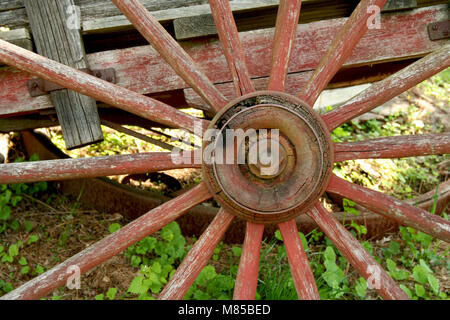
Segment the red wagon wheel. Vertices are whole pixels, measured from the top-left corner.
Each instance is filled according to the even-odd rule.
[[[269,177],[258,174],[263,165],[232,165],[202,164],[204,181],[189,191],[151,211],[59,265],[6,295],[2,299],[37,299],[63,285],[68,277],[67,269],[76,264],[84,273],[179,217],[191,208],[213,197],[221,204],[222,208],[208,228],[195,244],[161,294],[159,299],[181,299],[209,259],[224,233],[235,218],[247,219],[247,227],[243,251],[236,281],[234,299],[253,299],[256,293],[260,247],[265,223],[277,223],[284,239],[295,285],[300,299],[319,299],[317,287],[298,234],[295,219],[299,214],[307,214],[314,220],[354,267],[368,280],[376,269],[379,280],[378,293],[385,299],[407,299],[406,294],[361,245],[317,200],[326,191],[331,191],[356,202],[382,215],[446,241],[450,241],[450,222],[383,194],[340,179],[332,174],[332,163],[351,159],[409,157],[450,152],[450,134],[441,134],[391,137],[361,142],[332,144],[329,132],[344,123],[378,106],[442,70],[450,65],[450,44],[446,45],[390,77],[375,84],[339,108],[320,116],[311,108],[320,94],[348,57],[368,28],[369,6],[382,7],[387,0],[362,0],[335,39],[309,81],[296,97],[283,93],[293,40],[296,33],[301,4],[301,0],[281,0],[274,41],[272,67],[268,91],[256,92],[249,77],[238,33],[228,1],[210,0],[211,8],[239,98],[228,102],[176,42],[151,15],[138,0],[112,0],[116,5],[184,80],[218,113],[211,122],[192,117],[158,101],[106,82],[0,40],[0,60],[12,66],[114,106],[171,127],[185,129],[189,131],[232,128],[279,129],[278,146],[284,155],[279,158],[278,169]],[[45,161],[1,165],[0,183],[13,183],[57,180],[149,172],[189,167],[199,167],[193,154],[187,152],[176,156],[166,153],[154,153],[92,158]],[[204,139],[204,148],[211,147],[211,141]]]

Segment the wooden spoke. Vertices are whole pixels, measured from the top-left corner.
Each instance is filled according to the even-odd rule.
[[[299,236],[295,219],[287,222],[281,223],[279,225],[280,232],[281,232],[286,249],[290,265],[291,271],[299,298],[303,300],[319,300],[320,298],[313,274],[307,257]]]
[[[231,8],[228,0],[209,0],[212,13],[215,23],[225,54],[229,66],[231,71],[236,93],[239,96],[255,91],[254,87],[251,81],[245,59],[245,57]]]
[[[194,153],[189,151],[179,153],[144,153],[125,155],[71,159],[64,159],[41,161],[4,164],[0,164],[0,184],[26,183],[30,182],[47,181],[56,181],[74,179],[101,177],[126,174],[136,174],[159,171],[186,168],[201,168],[200,159],[194,159]]]
[[[0,61],[41,78],[55,83],[66,88],[88,96],[147,119],[155,121],[170,127],[179,128],[183,128],[194,133],[196,126],[202,129],[206,129],[209,122],[190,116],[154,99],[139,94],[82,72],[34,53],[0,39]]]
[[[322,116],[330,131],[335,129],[344,123],[379,106],[405,91],[427,79],[450,66],[450,43],[438,50],[415,62],[402,70],[383,80],[373,84],[361,93],[348,101],[342,106],[327,113]]]
[[[139,0],[111,0],[130,21],[136,28],[150,43],[176,72],[182,78],[212,107],[217,111],[224,106],[227,102],[221,93],[215,88],[213,84],[200,70],[192,59],[150,13],[142,4]]]
[[[114,233],[94,244],[50,270],[35,278],[22,286],[3,296],[0,299],[9,300],[24,299],[22,300],[38,299],[42,297],[65,284],[68,277],[73,273],[69,272],[71,267],[78,267],[82,273],[86,272],[124,250],[138,241],[155,232],[179,217],[184,213],[195,206],[211,198],[211,196],[205,184],[201,184],[190,190],[178,197],[152,210]]]
[[[235,216],[222,209],[221,209],[209,226],[192,248],[179,267],[176,272],[162,292],[159,297],[160,300],[182,300],[190,287],[209,260],[224,234],[230,225]]]
[[[378,213],[401,224],[406,225],[450,243],[450,222],[438,216],[431,214],[424,210],[413,206],[377,191],[372,190],[349,182],[333,175],[327,188],[328,191],[349,199],[356,202],[370,210]]]
[[[301,6],[301,0],[281,0],[279,6],[276,24],[272,57],[272,68],[270,76],[268,90],[281,91],[285,91],[285,84],[290,58],[296,35]]]
[[[256,298],[259,264],[260,251],[264,230],[264,225],[247,222],[246,233],[241,257],[238,272],[235,283],[233,300],[252,300]]]
[[[396,158],[431,155],[436,155],[450,153],[450,133],[444,133],[442,134],[427,134],[419,135],[397,136],[376,139],[359,142],[341,143],[336,143],[334,148],[335,152],[335,162],[350,160],[361,159],[390,158]]]
[[[366,32],[368,28],[368,22],[373,13],[369,8],[373,6],[377,6],[381,9],[387,0],[361,0],[354,11],[333,41],[330,47],[308,82],[299,94],[300,98],[312,107],[321,93],[326,87],[330,81],[350,55],[360,40]]]
[[[350,263],[368,282],[372,284],[375,290],[385,299],[397,299],[408,300],[409,298],[397,284],[353,236],[318,202],[314,208],[307,213],[317,224],[331,240]]]

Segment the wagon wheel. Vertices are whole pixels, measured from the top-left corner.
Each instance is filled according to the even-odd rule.
[[[450,241],[450,222],[383,194],[340,179],[332,174],[333,161],[369,158],[392,158],[450,153],[450,134],[392,137],[360,142],[332,145],[329,132],[345,122],[367,112],[444,69],[450,65],[449,44],[390,77],[375,84],[339,108],[320,116],[311,108],[321,92],[345,61],[367,29],[368,7],[374,5],[382,7],[387,0],[362,0],[335,39],[307,84],[296,97],[283,93],[290,55],[300,12],[301,0],[281,0],[275,31],[272,71],[267,92],[255,92],[247,70],[240,40],[228,1],[210,0],[211,8],[239,98],[228,102],[176,42],[137,0],[112,0],[118,7],[176,71],[218,113],[211,122],[194,118],[160,102],[90,76],[0,40],[0,60],[37,76],[130,112],[175,128],[182,128],[189,131],[232,128],[279,129],[279,138],[275,142],[281,151],[277,162],[278,168],[269,175],[262,175],[263,164],[223,165],[205,161],[202,165],[204,181],[191,190],[153,210],[59,265],[6,295],[2,299],[37,299],[63,285],[68,277],[67,268],[76,264],[83,273],[103,262],[177,218],[191,208],[213,197],[221,204],[222,208],[208,228],[195,244],[161,294],[159,299],[181,299],[209,259],[224,233],[235,218],[247,219],[247,229],[234,294],[235,299],[253,299],[256,293],[260,247],[265,223],[277,223],[285,243],[295,285],[300,299],[319,299],[317,287],[298,234],[295,219],[299,214],[307,214],[313,219],[354,267],[367,279],[375,275],[379,281],[378,292],[384,299],[407,299],[406,294],[347,230],[325,210],[318,200],[325,191],[330,191],[352,200],[382,215],[446,241]],[[174,156],[168,153],[156,153],[80,159],[73,159],[2,165],[0,183],[13,183],[114,175],[192,167],[197,167],[195,155],[187,152]],[[216,145],[204,137],[204,148],[212,147],[215,152]],[[270,135],[258,138],[275,141]]]

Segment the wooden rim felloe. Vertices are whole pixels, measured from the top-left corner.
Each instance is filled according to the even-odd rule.
[[[159,299],[182,299],[210,257],[233,220],[238,216],[248,220],[245,241],[234,293],[234,299],[253,299],[256,293],[260,247],[265,223],[278,223],[285,243],[295,285],[300,299],[320,299],[311,268],[300,240],[294,218],[297,214],[305,212],[316,222],[354,267],[367,279],[371,276],[368,267],[373,266],[380,270],[381,283],[378,292],[385,299],[407,299],[406,295],[352,235],[323,208],[318,199],[326,190],[350,199],[376,212],[446,241],[450,241],[450,225],[448,221],[378,192],[361,187],[331,175],[332,162],[355,159],[401,157],[446,153],[450,152],[449,134],[382,138],[364,142],[331,144],[329,131],[361,114],[370,110],[449,66],[450,62],[450,45],[446,45],[394,75],[375,84],[340,107],[320,117],[310,108],[352,52],[367,29],[371,6],[382,7],[387,0],[362,0],[340,31],[309,80],[299,94],[300,99],[283,93],[301,7],[301,0],[281,0],[276,25],[269,88],[270,92],[256,92],[249,74],[236,25],[228,1],[210,0],[210,5],[238,98],[236,101],[228,102],[209,79],[200,71],[191,58],[152,16],[138,0],[112,0],[169,64],[218,114],[212,123],[189,116],[163,103],[91,76],[0,40],[0,61],[42,78],[158,123],[195,132],[199,126],[203,133],[207,128],[216,126],[220,129],[233,123],[239,123],[242,128],[267,129],[281,127],[286,137],[278,141],[283,150],[283,169],[264,181],[254,172],[259,167],[239,171],[240,175],[252,174],[256,185],[266,183],[271,179],[285,181],[302,171],[297,162],[289,160],[295,148],[298,157],[305,156],[311,164],[318,163],[317,168],[308,173],[314,178],[302,180],[309,193],[303,199],[290,195],[287,200],[302,208],[259,217],[260,212],[248,211],[218,196],[233,184],[214,183],[219,175],[227,170],[220,172],[212,166],[203,163],[205,181],[193,189],[153,210],[116,232],[19,288],[2,297],[2,299],[39,299],[65,283],[68,266],[77,265],[83,273],[100,264],[139,240],[158,230],[194,206],[215,196],[223,206],[212,223],[193,247],[162,293]],[[73,159],[2,165],[0,183],[12,183],[69,179],[136,173],[200,166],[195,153],[187,152],[177,155],[167,153],[130,155],[89,159]],[[290,129],[299,136],[307,133],[307,126],[313,141],[305,144],[312,152],[298,153],[300,142],[288,134]],[[236,203],[242,200],[236,191],[232,197]],[[265,113],[273,117],[272,128]],[[304,128],[298,126],[303,120]]]

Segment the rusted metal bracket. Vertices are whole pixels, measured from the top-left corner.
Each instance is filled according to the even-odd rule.
[[[44,95],[48,94],[53,91],[65,89],[63,87],[46,80],[37,78],[28,81],[28,89],[31,97],[35,97]],[[109,68],[107,69],[98,70],[82,69],[79,70],[81,71],[94,76],[101,79],[112,83],[116,83],[115,70],[114,68]]]
[[[429,36],[432,41],[438,40],[445,39],[450,37],[450,20],[445,20],[447,21],[442,21],[430,23],[427,27]]]

